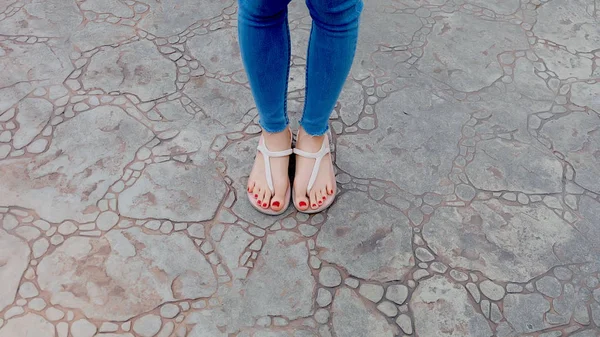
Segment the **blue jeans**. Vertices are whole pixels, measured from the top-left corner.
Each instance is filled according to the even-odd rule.
[[[290,63],[290,39],[287,15],[287,6],[291,0],[239,0],[238,25],[239,42],[242,58],[259,114],[261,127],[267,132],[272,133],[284,131],[289,123],[287,112],[287,87]],[[305,0],[313,21],[308,48],[307,59],[305,105],[300,125],[310,135],[323,135],[328,129],[328,121],[350,70],[354,57],[358,35],[359,19],[363,6],[362,0]]]

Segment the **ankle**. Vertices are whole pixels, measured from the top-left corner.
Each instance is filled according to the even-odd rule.
[[[274,133],[270,133],[263,130],[262,135],[266,144],[268,147],[272,146],[278,148],[283,147],[283,149],[289,148],[291,145],[291,131],[288,127],[282,131]]]

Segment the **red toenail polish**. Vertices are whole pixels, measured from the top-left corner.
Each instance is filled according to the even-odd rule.
[[[261,201],[259,200],[258,199],[257,203],[260,207],[261,204]]]
[[[254,197],[257,198],[258,198],[258,194],[255,194]]]
[[[322,196],[324,197],[321,199],[326,200],[326,196]]]
[[[279,207],[280,206],[280,202],[279,201],[275,201],[271,204],[275,207]]]
[[[302,201],[300,203],[299,201],[299,206],[302,207],[306,207],[307,206],[306,202]]]
[[[312,207],[317,207],[317,205],[315,204],[313,204]]]
[[[323,205],[321,204],[324,202],[320,201],[318,203],[319,205]]]

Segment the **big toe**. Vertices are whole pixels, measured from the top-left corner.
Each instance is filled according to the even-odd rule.
[[[284,205],[284,198],[280,195],[277,194],[272,198],[271,203],[271,209],[275,211],[281,211]]]
[[[306,193],[297,193],[295,197],[296,203],[296,207],[300,210],[307,210],[309,207],[309,199],[307,198]]]

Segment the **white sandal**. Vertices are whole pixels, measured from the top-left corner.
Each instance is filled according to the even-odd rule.
[[[323,141],[321,148],[318,152],[314,153],[307,152],[296,148],[293,149],[293,153],[302,157],[314,159],[315,160],[307,188],[307,195],[309,195],[318,175],[318,174],[322,160],[325,156],[331,152],[328,142]],[[297,205],[293,188],[292,189],[292,193],[293,203],[299,212],[310,214],[318,213],[328,208],[334,202],[337,191],[337,184],[334,178],[333,187],[333,193],[328,195],[325,203],[316,209],[312,209],[309,204],[307,210],[301,210]],[[335,173],[332,164],[330,167],[330,176],[335,177]]]
[[[277,158],[289,156],[294,152],[291,148],[283,151],[271,151],[266,147],[263,136],[261,134],[258,145],[256,150],[260,151],[263,157],[267,184],[271,192],[271,195],[274,196],[274,187],[270,162],[270,158]],[[257,205],[253,194],[247,191],[247,196],[252,206],[260,212],[269,215],[280,215],[286,211],[290,204],[291,188],[290,189],[291,184],[288,180],[288,189],[287,187],[283,208],[279,211],[275,211],[270,208],[263,208]]]

